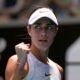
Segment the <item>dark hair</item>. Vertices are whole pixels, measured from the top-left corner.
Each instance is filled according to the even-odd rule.
[[[29,17],[30,17],[33,12],[40,8],[44,7],[48,7],[49,6],[39,5],[32,5],[32,7],[28,10],[28,14],[27,14],[29,19]]]

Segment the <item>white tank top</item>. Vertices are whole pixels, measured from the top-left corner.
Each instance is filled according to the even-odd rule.
[[[45,64],[40,61],[30,52],[27,56],[27,58],[29,66],[29,71],[27,75],[23,80],[61,80],[61,76],[59,71],[55,63],[48,58],[49,61],[48,64]]]

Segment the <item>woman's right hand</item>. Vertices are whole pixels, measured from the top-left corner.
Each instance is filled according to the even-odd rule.
[[[29,50],[30,44],[26,44],[23,42],[20,43],[16,45],[15,46],[15,50],[18,57],[18,61],[20,64],[24,64],[26,62],[28,53],[29,53]]]

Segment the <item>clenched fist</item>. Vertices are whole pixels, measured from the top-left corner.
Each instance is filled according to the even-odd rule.
[[[28,44],[26,44],[24,42],[17,44],[15,47],[16,55],[17,53],[19,63],[24,64],[26,62],[27,58],[27,54],[29,53],[29,49],[30,45]]]

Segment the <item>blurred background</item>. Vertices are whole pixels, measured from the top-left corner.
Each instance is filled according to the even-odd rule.
[[[80,45],[80,0],[0,0],[0,80],[5,80],[5,70],[7,62],[9,57],[15,54],[15,51],[14,46],[19,43],[22,42],[28,43],[30,42],[30,38],[29,40],[26,28],[27,24],[27,19],[26,19],[28,12],[28,11],[32,6],[33,5],[37,4],[44,5],[48,5],[53,9],[55,14],[56,14],[59,24],[59,31],[53,44],[53,48],[51,48],[51,53],[49,55],[50,58],[62,66],[64,70],[64,80],[79,80],[80,78]]]

